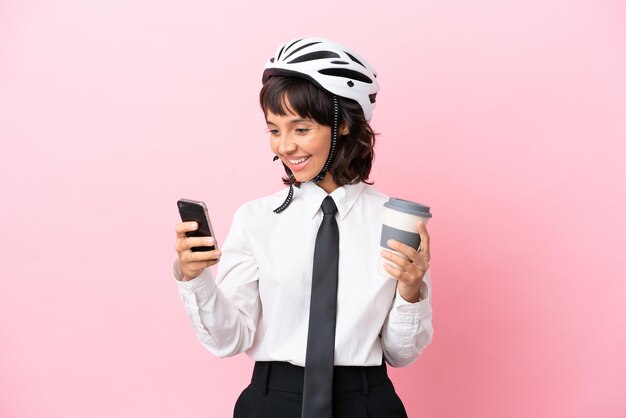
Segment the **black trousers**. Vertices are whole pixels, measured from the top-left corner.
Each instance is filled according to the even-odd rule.
[[[408,418],[405,409],[388,377],[385,362],[381,366],[371,367],[355,367],[335,366],[333,382],[333,418]],[[234,418],[301,418],[302,392],[305,369],[285,362],[256,362],[251,383],[239,396],[234,409]]]

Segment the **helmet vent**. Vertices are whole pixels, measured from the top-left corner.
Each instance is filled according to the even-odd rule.
[[[289,64],[298,63],[317,60],[327,58],[339,58],[339,55],[333,52],[329,51],[315,51],[317,52],[312,52],[301,56],[296,58],[289,62]]]
[[[298,39],[293,42],[288,46],[285,49],[283,46],[283,48],[285,51],[286,52],[294,45],[299,42],[303,40],[303,38],[299,38],[301,39]]]
[[[283,46],[280,51],[277,57],[277,60],[280,60],[280,58],[285,48],[284,46]]]
[[[372,104],[376,103],[376,97],[377,93],[374,93],[369,95],[370,103],[372,103]]]
[[[285,56],[284,60],[286,60],[291,56],[297,52],[303,49],[313,45],[321,43],[320,41],[315,41],[317,42],[312,42],[304,45],[297,48],[291,52],[286,56]],[[337,57],[339,57],[338,54]]]
[[[349,63],[345,61],[337,60],[331,61],[332,64],[336,64],[349,65]]]
[[[329,69],[324,69],[317,71],[321,74],[332,76],[341,77],[357,80],[367,84],[371,84],[374,82],[370,78],[363,74],[359,72],[352,70],[344,68],[327,68]]]
[[[351,60],[360,65],[366,68],[364,64],[361,62],[355,57],[349,53],[345,51],[344,51],[350,58]]]

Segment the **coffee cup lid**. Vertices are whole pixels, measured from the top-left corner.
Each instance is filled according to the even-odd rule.
[[[402,199],[396,198],[390,198],[388,202],[384,203],[385,207],[405,213],[418,216],[424,218],[431,218],[430,207],[422,204]]]

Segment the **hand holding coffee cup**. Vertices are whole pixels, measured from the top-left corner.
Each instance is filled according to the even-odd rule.
[[[380,242],[381,250],[381,255],[379,263],[379,273],[384,276],[398,280],[398,291],[405,300],[412,302],[419,300],[419,292],[424,275],[429,268],[430,252],[430,239],[425,225],[432,216],[429,207],[421,204],[400,199],[391,198],[384,204],[385,210]]]

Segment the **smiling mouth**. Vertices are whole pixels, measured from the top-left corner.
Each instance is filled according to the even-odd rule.
[[[288,160],[291,164],[296,165],[300,164],[306,161],[311,157],[309,156],[294,160],[290,159]]]

